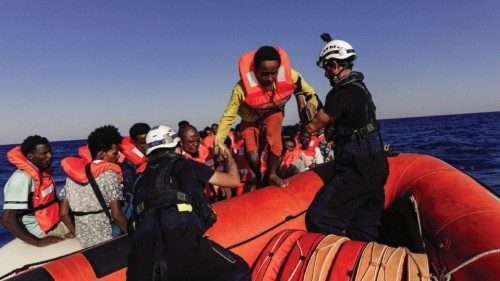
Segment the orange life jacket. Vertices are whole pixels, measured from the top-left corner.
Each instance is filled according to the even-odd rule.
[[[123,138],[121,143],[119,146],[120,152],[130,161],[137,167],[136,172],[136,173],[140,173],[144,171],[145,167],[145,166],[142,165],[145,164],[147,160],[147,157],[132,143],[131,138],[127,136]]]
[[[41,230],[46,233],[60,221],[59,216],[59,205],[56,200],[55,183],[51,176],[52,169],[42,172],[34,165],[22,154],[20,146],[16,146],[7,153],[7,157],[10,162],[19,169],[28,173],[35,181],[35,186],[32,197],[32,202],[34,214],[35,217]]]
[[[81,157],[88,163],[92,161],[92,157],[90,151],[87,144],[79,148],[78,151],[79,156]],[[122,163],[124,161],[125,157],[125,156],[123,153],[119,152],[119,156],[118,163]]]
[[[282,106],[288,101],[295,89],[292,79],[291,66],[288,56],[284,50],[277,47],[276,49],[281,57],[281,64],[279,68],[274,90],[265,91],[258,79],[257,75],[255,71],[253,62],[256,51],[251,51],[242,55],[239,61],[239,73],[245,95],[245,99],[244,102],[250,107],[262,114]]]
[[[306,150],[305,149],[305,154],[308,156],[314,157],[314,156],[316,153],[316,148],[320,146],[319,145],[321,141],[319,138],[314,135],[312,135],[308,146]]]
[[[202,141],[203,145],[204,145],[208,148],[210,148],[214,147],[215,135],[209,135],[205,137]]]
[[[280,167],[279,166],[279,171],[280,175],[285,176],[288,172],[289,167],[294,164],[299,157],[300,153],[301,150],[296,148],[294,150],[290,151],[286,151],[284,156]]]
[[[205,164],[213,169],[215,165],[214,158],[213,154],[210,149],[203,144],[200,144],[199,148],[198,149],[198,157],[194,158],[193,156],[188,153],[184,151],[182,151],[182,155],[186,158],[193,160],[197,162]]]
[[[74,181],[80,184],[88,184],[88,179],[85,172],[85,166],[89,163],[86,159],[78,157],[65,157],[61,162],[61,166],[63,171]],[[104,172],[110,170],[116,172],[119,177],[120,181],[122,180],[122,172],[120,166],[114,163],[109,162],[100,160],[94,160],[91,165],[91,169],[92,175],[96,178]]]

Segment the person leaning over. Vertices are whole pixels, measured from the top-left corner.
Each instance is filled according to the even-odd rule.
[[[17,238],[31,245],[41,247],[56,243],[71,235],[66,227],[60,221],[58,213],[59,207],[55,193],[55,183],[51,176],[52,170],[52,148],[47,138],[37,135],[33,135],[26,138],[21,145],[14,148],[7,153],[7,158],[18,169],[11,175],[4,188],[4,209],[1,220],[2,225]]]
[[[318,191],[306,214],[306,225],[308,230],[328,234],[345,235],[353,239],[364,241],[374,241],[378,236],[378,229],[384,205],[384,187],[388,174],[388,162],[384,152],[382,140],[371,94],[363,82],[363,73],[352,71],[353,62],[356,57],[353,47],[347,42],[340,40],[332,40],[329,34],[322,34],[322,38],[326,43],[322,49],[317,64],[324,69],[325,75],[330,81],[332,88],[326,97],[325,105],[305,127],[308,133],[313,133],[333,122],[335,136],[333,179]]]
[[[104,242],[113,238],[111,220],[120,228],[123,233],[127,233],[127,222],[121,207],[123,197],[121,169],[118,165],[119,145],[122,138],[117,128],[111,125],[107,125],[95,129],[88,137],[87,142],[93,162],[87,164],[81,159],[84,164],[80,166],[75,166],[72,170],[79,170],[79,176],[83,175],[85,182],[78,182],[74,175],[69,174],[64,187],[59,194],[62,199],[60,211],[60,216],[64,223],[68,225],[71,232],[74,233],[84,248]],[[96,182],[96,190],[92,187],[91,180]],[[74,224],[70,216],[71,212],[74,216]],[[62,163],[65,172],[65,163],[64,159]]]
[[[127,280],[250,280],[250,269],[244,260],[206,237],[204,233],[216,221],[216,216],[204,191],[204,186],[208,183],[223,186],[238,186],[240,182],[237,167],[228,148],[223,145],[218,146],[220,155],[228,164],[228,173],[217,172],[204,164],[182,157],[178,146],[180,139],[169,126],[159,125],[151,129],[147,136],[147,154],[149,158],[146,169],[137,182],[134,208],[136,217],[136,229],[128,261]]]
[[[256,175],[259,185],[262,178],[260,168],[260,155],[262,151],[258,148],[265,146],[258,141],[264,134],[270,149],[268,160],[268,179],[270,184],[285,186],[289,183],[278,177],[277,170],[282,149],[281,130],[284,114],[284,107],[292,94],[296,94],[297,100],[301,99],[300,95],[305,95],[307,104],[305,106],[310,114],[314,113],[318,105],[318,101],[313,88],[303,79],[299,72],[291,68],[291,64],[285,51],[277,47],[263,46],[257,50],[243,54],[239,62],[240,81],[235,86],[228,104],[220,120],[215,141],[216,145],[223,144],[237,115],[241,116],[241,127],[248,159],[252,169]]]

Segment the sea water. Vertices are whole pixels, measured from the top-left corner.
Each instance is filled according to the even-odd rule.
[[[500,118],[500,112],[492,112],[488,113],[481,113],[423,117],[380,120],[384,143],[392,145],[397,151],[427,154],[437,157],[466,173],[493,190],[498,194],[500,193],[500,127],[497,122]],[[58,191],[63,187],[66,177],[60,167],[60,162],[64,157],[77,155],[77,149],[85,144],[84,140],[52,142],[54,171],[53,176]],[[0,209],[3,210],[3,188],[8,179],[15,169],[6,159],[6,152],[16,145],[0,145]],[[0,246],[11,240],[13,236],[0,226]]]

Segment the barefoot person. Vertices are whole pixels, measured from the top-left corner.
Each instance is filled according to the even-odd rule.
[[[215,141],[216,145],[223,144],[238,114],[241,118],[241,128],[247,154],[247,158],[252,169],[257,176],[257,181],[262,178],[260,167],[260,156],[265,145],[258,141],[264,137],[269,145],[268,168],[268,177],[269,183],[285,187],[289,182],[278,177],[277,170],[282,149],[281,130],[284,114],[284,106],[294,93],[298,99],[301,94],[306,97],[306,107],[310,112],[314,113],[318,104],[318,100],[313,89],[291,65],[287,55],[283,49],[267,46],[263,46],[257,50],[243,54],[239,62],[240,80],[235,86],[228,104],[220,120]]]

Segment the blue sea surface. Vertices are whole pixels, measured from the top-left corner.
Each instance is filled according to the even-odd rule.
[[[432,155],[441,159],[478,180],[499,194],[500,190],[500,127],[497,122],[500,118],[500,112],[481,113],[394,119],[381,120],[381,129],[383,137],[385,143],[394,146],[397,151],[417,153]],[[63,187],[66,177],[60,167],[60,162],[64,157],[77,155],[77,149],[85,144],[84,140],[52,142],[54,171],[53,176],[56,182],[56,187],[58,191]],[[6,159],[6,152],[16,145],[1,145],[0,150],[0,207],[3,211],[3,188],[8,179],[15,169]],[[13,236],[0,226],[0,246],[11,240]]]

